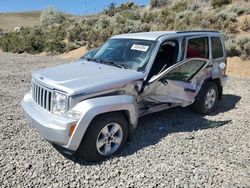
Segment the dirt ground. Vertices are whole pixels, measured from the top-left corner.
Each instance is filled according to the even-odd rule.
[[[244,61],[238,57],[231,57],[226,60],[228,60],[227,67],[227,74],[230,76],[240,78],[250,78],[250,61]]]
[[[75,50],[71,51],[67,53],[64,53],[60,55],[61,58],[70,59],[77,59],[84,55],[88,50],[86,47],[82,47],[80,48],[79,48]]]

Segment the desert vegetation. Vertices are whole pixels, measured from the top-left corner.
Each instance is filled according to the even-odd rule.
[[[7,51],[17,53],[35,53],[46,52],[54,54],[60,53],[72,50],[85,45],[89,48],[100,46],[108,38],[113,35],[124,33],[147,31],[172,30],[196,30],[200,29],[211,30],[217,30],[223,32],[226,40],[228,55],[231,56],[238,55],[245,59],[249,58],[250,44],[250,40],[249,35],[241,36],[241,31],[245,32],[249,31],[249,17],[246,17],[244,21],[239,24],[238,17],[250,14],[250,2],[247,0],[212,0],[208,1],[196,0],[151,0],[150,5],[145,7],[141,7],[131,2],[122,4],[117,6],[112,2],[107,9],[98,14],[85,16],[75,16],[67,14],[50,7],[42,12],[40,19],[41,25],[27,28],[21,28],[21,32],[15,33],[10,32],[0,38],[0,47],[3,51]]]

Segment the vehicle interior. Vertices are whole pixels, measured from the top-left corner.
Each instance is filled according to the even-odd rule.
[[[209,56],[208,43],[208,38],[206,37],[201,37],[197,38],[189,39],[188,42],[186,55],[186,59],[191,58],[206,58],[206,60]]]
[[[163,71],[167,68],[177,63],[178,54],[179,48],[178,41],[174,40],[171,40],[164,42],[161,46],[156,57],[150,72],[148,78],[149,79],[153,76],[158,74]]]

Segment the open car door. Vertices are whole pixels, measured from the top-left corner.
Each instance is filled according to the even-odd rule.
[[[178,106],[186,106],[191,104],[194,102],[195,98],[199,91],[205,79],[209,77],[211,73],[211,66],[212,62],[208,59],[196,58],[185,60],[176,64],[157,75],[152,77],[142,93],[139,98],[140,102],[141,102],[149,108],[155,107],[159,105],[168,105],[169,107]]]

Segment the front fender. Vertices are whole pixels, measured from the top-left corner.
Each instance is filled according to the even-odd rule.
[[[115,96],[109,96],[96,98],[85,100],[77,104],[73,109],[74,110],[81,111],[82,115],[79,121],[78,122],[73,134],[70,139],[68,145],[65,147],[71,150],[75,151],[77,150],[86,131],[92,120],[98,115],[109,112],[120,111],[126,111],[128,114],[128,120],[131,125],[135,128],[137,124],[138,115],[138,111],[137,104],[134,97],[126,95],[119,95]]]

